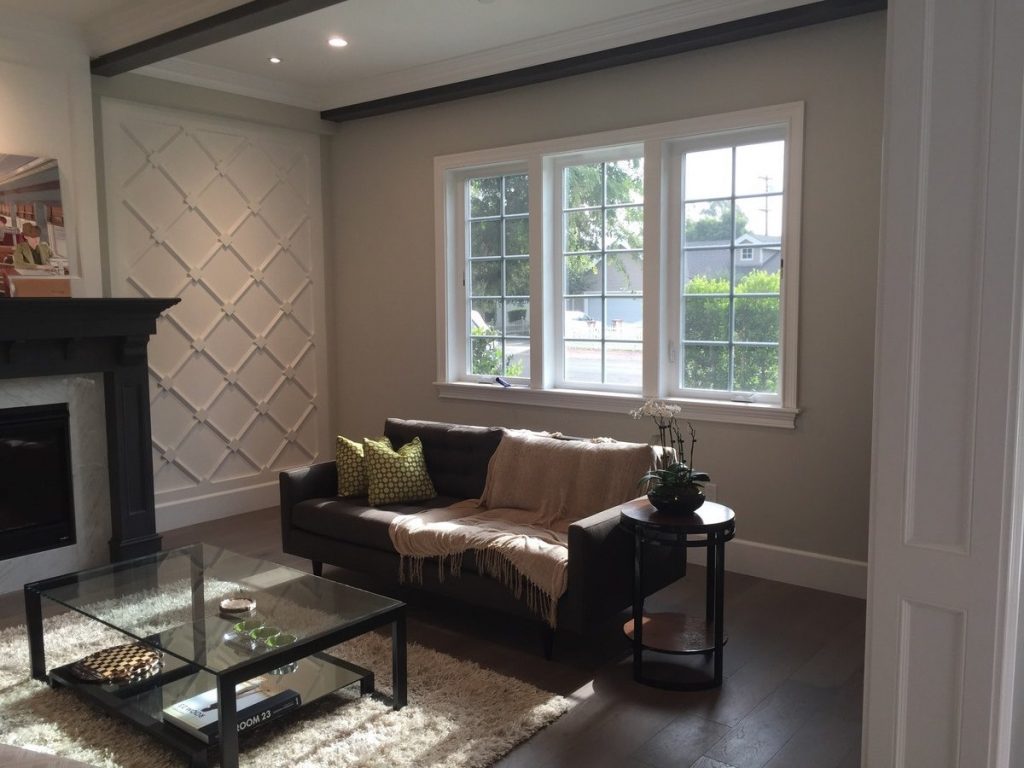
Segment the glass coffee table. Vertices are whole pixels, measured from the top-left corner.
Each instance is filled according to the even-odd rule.
[[[396,710],[404,707],[407,699],[405,608],[404,603],[273,563],[240,555],[218,547],[198,544],[32,583],[24,586],[32,676],[56,686],[68,687],[116,715],[126,718],[168,746],[186,755],[194,767],[207,766],[211,748],[219,747],[222,768],[238,766],[238,731],[253,724],[237,718],[236,686],[259,677],[269,693],[296,693],[299,707],[347,687],[358,685],[360,695],[375,694],[374,672],[326,653],[327,648],[390,624],[393,691],[390,702]],[[43,598],[73,610],[118,632],[162,652],[162,666],[149,677],[124,684],[83,682],[70,664],[47,670],[42,616]],[[163,709],[211,690],[216,691],[219,726],[206,742],[165,720]],[[221,602],[232,597],[256,601],[251,613],[222,613]]]

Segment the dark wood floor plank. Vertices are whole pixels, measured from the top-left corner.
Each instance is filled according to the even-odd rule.
[[[838,717],[818,715],[810,718],[776,754],[765,766],[765,768],[838,768],[850,753],[860,738],[860,726]]]
[[[786,681],[749,715],[741,720],[725,737],[707,751],[707,756],[738,768],[762,768],[774,757],[803,725],[818,712],[833,701],[838,692],[791,681]]]
[[[716,760],[714,760],[705,756],[704,755],[690,766],[690,768],[736,768],[735,766],[731,766]]]
[[[836,699],[828,714],[841,718],[855,724],[859,727],[862,721],[864,696],[863,688],[864,678],[864,668],[860,667],[852,672],[849,677],[840,688]]]
[[[865,616],[859,615],[846,625],[839,628],[822,648],[794,673],[793,679],[813,685],[826,686],[838,686],[846,682],[855,671],[863,666],[865,646]]]
[[[511,757],[521,758],[513,752],[509,759],[509,765],[518,764],[547,768],[576,765],[603,768],[615,768],[623,765],[642,764],[633,756],[634,752],[662,729],[675,716],[672,709],[647,703],[624,700],[611,707],[601,707],[601,714],[589,717],[587,727],[568,738],[555,738],[550,734],[542,752],[529,742],[518,750],[533,754],[536,763],[511,763]],[[580,708],[596,708],[600,703],[591,699]],[[496,765],[506,768],[506,761],[499,761]]]
[[[848,753],[845,758],[839,766],[839,768],[861,768],[861,758],[860,737],[858,737],[858,742]]]
[[[673,720],[644,744],[634,755],[637,759],[656,768],[677,768],[681,765],[687,765],[703,756],[705,752],[722,739],[730,730],[727,726],[701,717],[693,713],[687,712]]]

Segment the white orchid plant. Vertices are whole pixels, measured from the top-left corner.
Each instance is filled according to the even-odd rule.
[[[663,468],[650,471],[640,479],[640,483],[648,483],[648,491],[659,488],[683,490],[695,489],[700,490],[703,482],[710,481],[709,474],[692,470],[692,461],[697,440],[694,428],[690,422],[686,422],[690,443],[688,451],[691,463],[687,463],[687,451],[686,440],[680,428],[678,418],[681,411],[681,406],[650,398],[639,408],[630,411],[630,415],[635,419],[650,417],[658,427],[660,443],[664,453],[671,449],[674,453],[675,460]]]

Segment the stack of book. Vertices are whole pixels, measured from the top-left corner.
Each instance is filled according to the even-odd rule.
[[[291,689],[274,692],[268,688],[266,678],[260,676],[236,686],[237,729],[240,733],[267,722],[299,706],[301,702],[299,694]],[[166,707],[163,711],[165,721],[208,743],[219,734],[219,712],[217,691],[213,689]]]

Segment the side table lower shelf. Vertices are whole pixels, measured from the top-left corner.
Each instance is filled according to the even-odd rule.
[[[668,654],[701,654],[713,652],[715,648],[715,631],[714,622],[709,622],[703,617],[693,617],[680,613],[645,613],[642,620],[642,645],[644,649]],[[631,641],[635,639],[634,620],[630,619],[623,626],[623,631]],[[723,636],[723,645],[727,643],[729,637]]]

